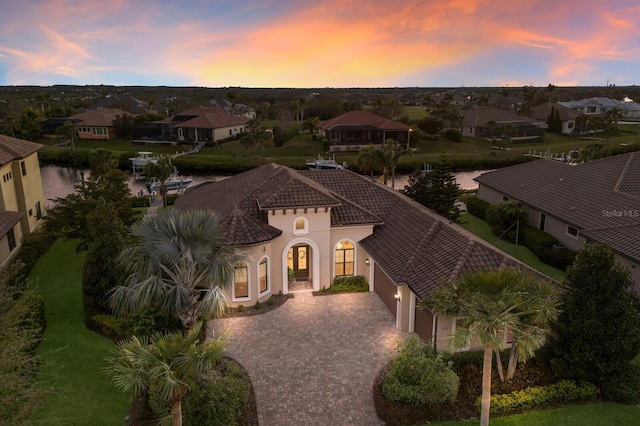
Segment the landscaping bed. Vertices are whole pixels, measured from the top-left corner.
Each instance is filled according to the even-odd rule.
[[[222,318],[239,317],[258,315],[266,313],[278,308],[289,299],[294,297],[293,293],[284,295],[274,295],[264,303],[256,303],[255,305],[247,307],[230,308]]]

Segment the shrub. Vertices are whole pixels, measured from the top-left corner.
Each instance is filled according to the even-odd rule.
[[[531,250],[534,254],[540,258],[547,252],[553,249],[554,244],[558,243],[558,239],[543,231],[531,226],[524,226],[521,228],[522,232],[522,241],[525,246]]]
[[[22,247],[19,254],[16,257],[16,262],[19,261],[25,265],[21,276],[18,280],[24,281],[33,268],[40,257],[46,253],[56,240],[56,235],[48,232],[40,231],[25,236]]]
[[[204,377],[188,383],[189,389],[182,402],[183,425],[200,425],[223,426],[238,424],[247,406],[250,394],[251,385],[248,377],[241,367],[229,359],[223,359],[217,363],[212,371]],[[167,401],[161,398],[159,386],[151,385],[149,392],[149,403],[156,418],[166,417],[170,412],[170,407]]]
[[[564,271],[567,267],[571,265],[575,259],[577,252],[567,248],[559,249],[555,249],[551,248],[553,249],[543,252],[541,256],[539,256],[541,261],[560,270]]]
[[[603,384],[601,389],[602,395],[607,400],[620,403],[629,404],[640,404],[640,366],[631,364],[624,368],[614,375],[608,378]]]
[[[343,276],[339,277],[335,277],[332,284],[329,289],[331,293],[354,292],[365,292],[369,291],[369,286],[364,276]]]
[[[448,140],[455,142],[462,142],[463,138],[462,134],[459,130],[455,129],[447,129],[445,133],[445,138]]]
[[[180,194],[167,194],[166,196],[167,206],[171,206],[175,204],[175,202],[180,196]]]
[[[142,195],[144,196],[136,196],[132,197],[131,202],[132,200],[132,208],[140,208],[149,207],[150,204],[148,196]]]
[[[473,215],[483,220],[484,220],[485,216],[486,209],[490,206],[490,203],[477,197],[468,197],[466,201],[466,207],[468,212]]]
[[[587,382],[583,382],[577,383],[566,379],[555,384],[544,386],[531,387],[521,391],[515,391],[508,394],[496,395],[491,396],[491,403],[490,414],[499,414],[536,408],[551,404],[588,401],[593,400],[598,396],[599,390],[596,386]],[[480,411],[481,403],[481,396],[476,401],[475,405],[478,411]]]
[[[526,213],[523,207],[514,202],[501,202],[487,208],[485,214],[485,219],[490,226],[494,234],[509,242],[515,242],[517,225],[516,227],[515,225],[519,220],[522,225],[526,220]]]
[[[431,346],[419,342],[416,336],[410,336],[400,347],[398,357],[390,361],[388,366],[389,371],[382,384],[382,393],[386,399],[398,402],[416,405],[426,405],[430,406],[447,402],[454,402],[457,397],[459,385],[459,378],[452,370],[447,358],[441,354],[437,354]]]

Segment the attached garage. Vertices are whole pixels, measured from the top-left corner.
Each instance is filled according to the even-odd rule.
[[[380,267],[376,264],[374,268],[374,287],[375,291],[390,312],[396,317],[397,315],[397,302],[396,297],[397,291],[397,287],[388,276],[384,273]]]

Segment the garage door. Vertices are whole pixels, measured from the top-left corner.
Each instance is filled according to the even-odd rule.
[[[375,264],[374,279],[374,289],[382,301],[392,314],[396,317],[397,309],[397,302],[395,298],[397,287],[379,267]]]

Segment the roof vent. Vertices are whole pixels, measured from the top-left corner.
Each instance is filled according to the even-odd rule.
[[[562,182],[565,180],[562,178],[559,179],[561,183]]]

